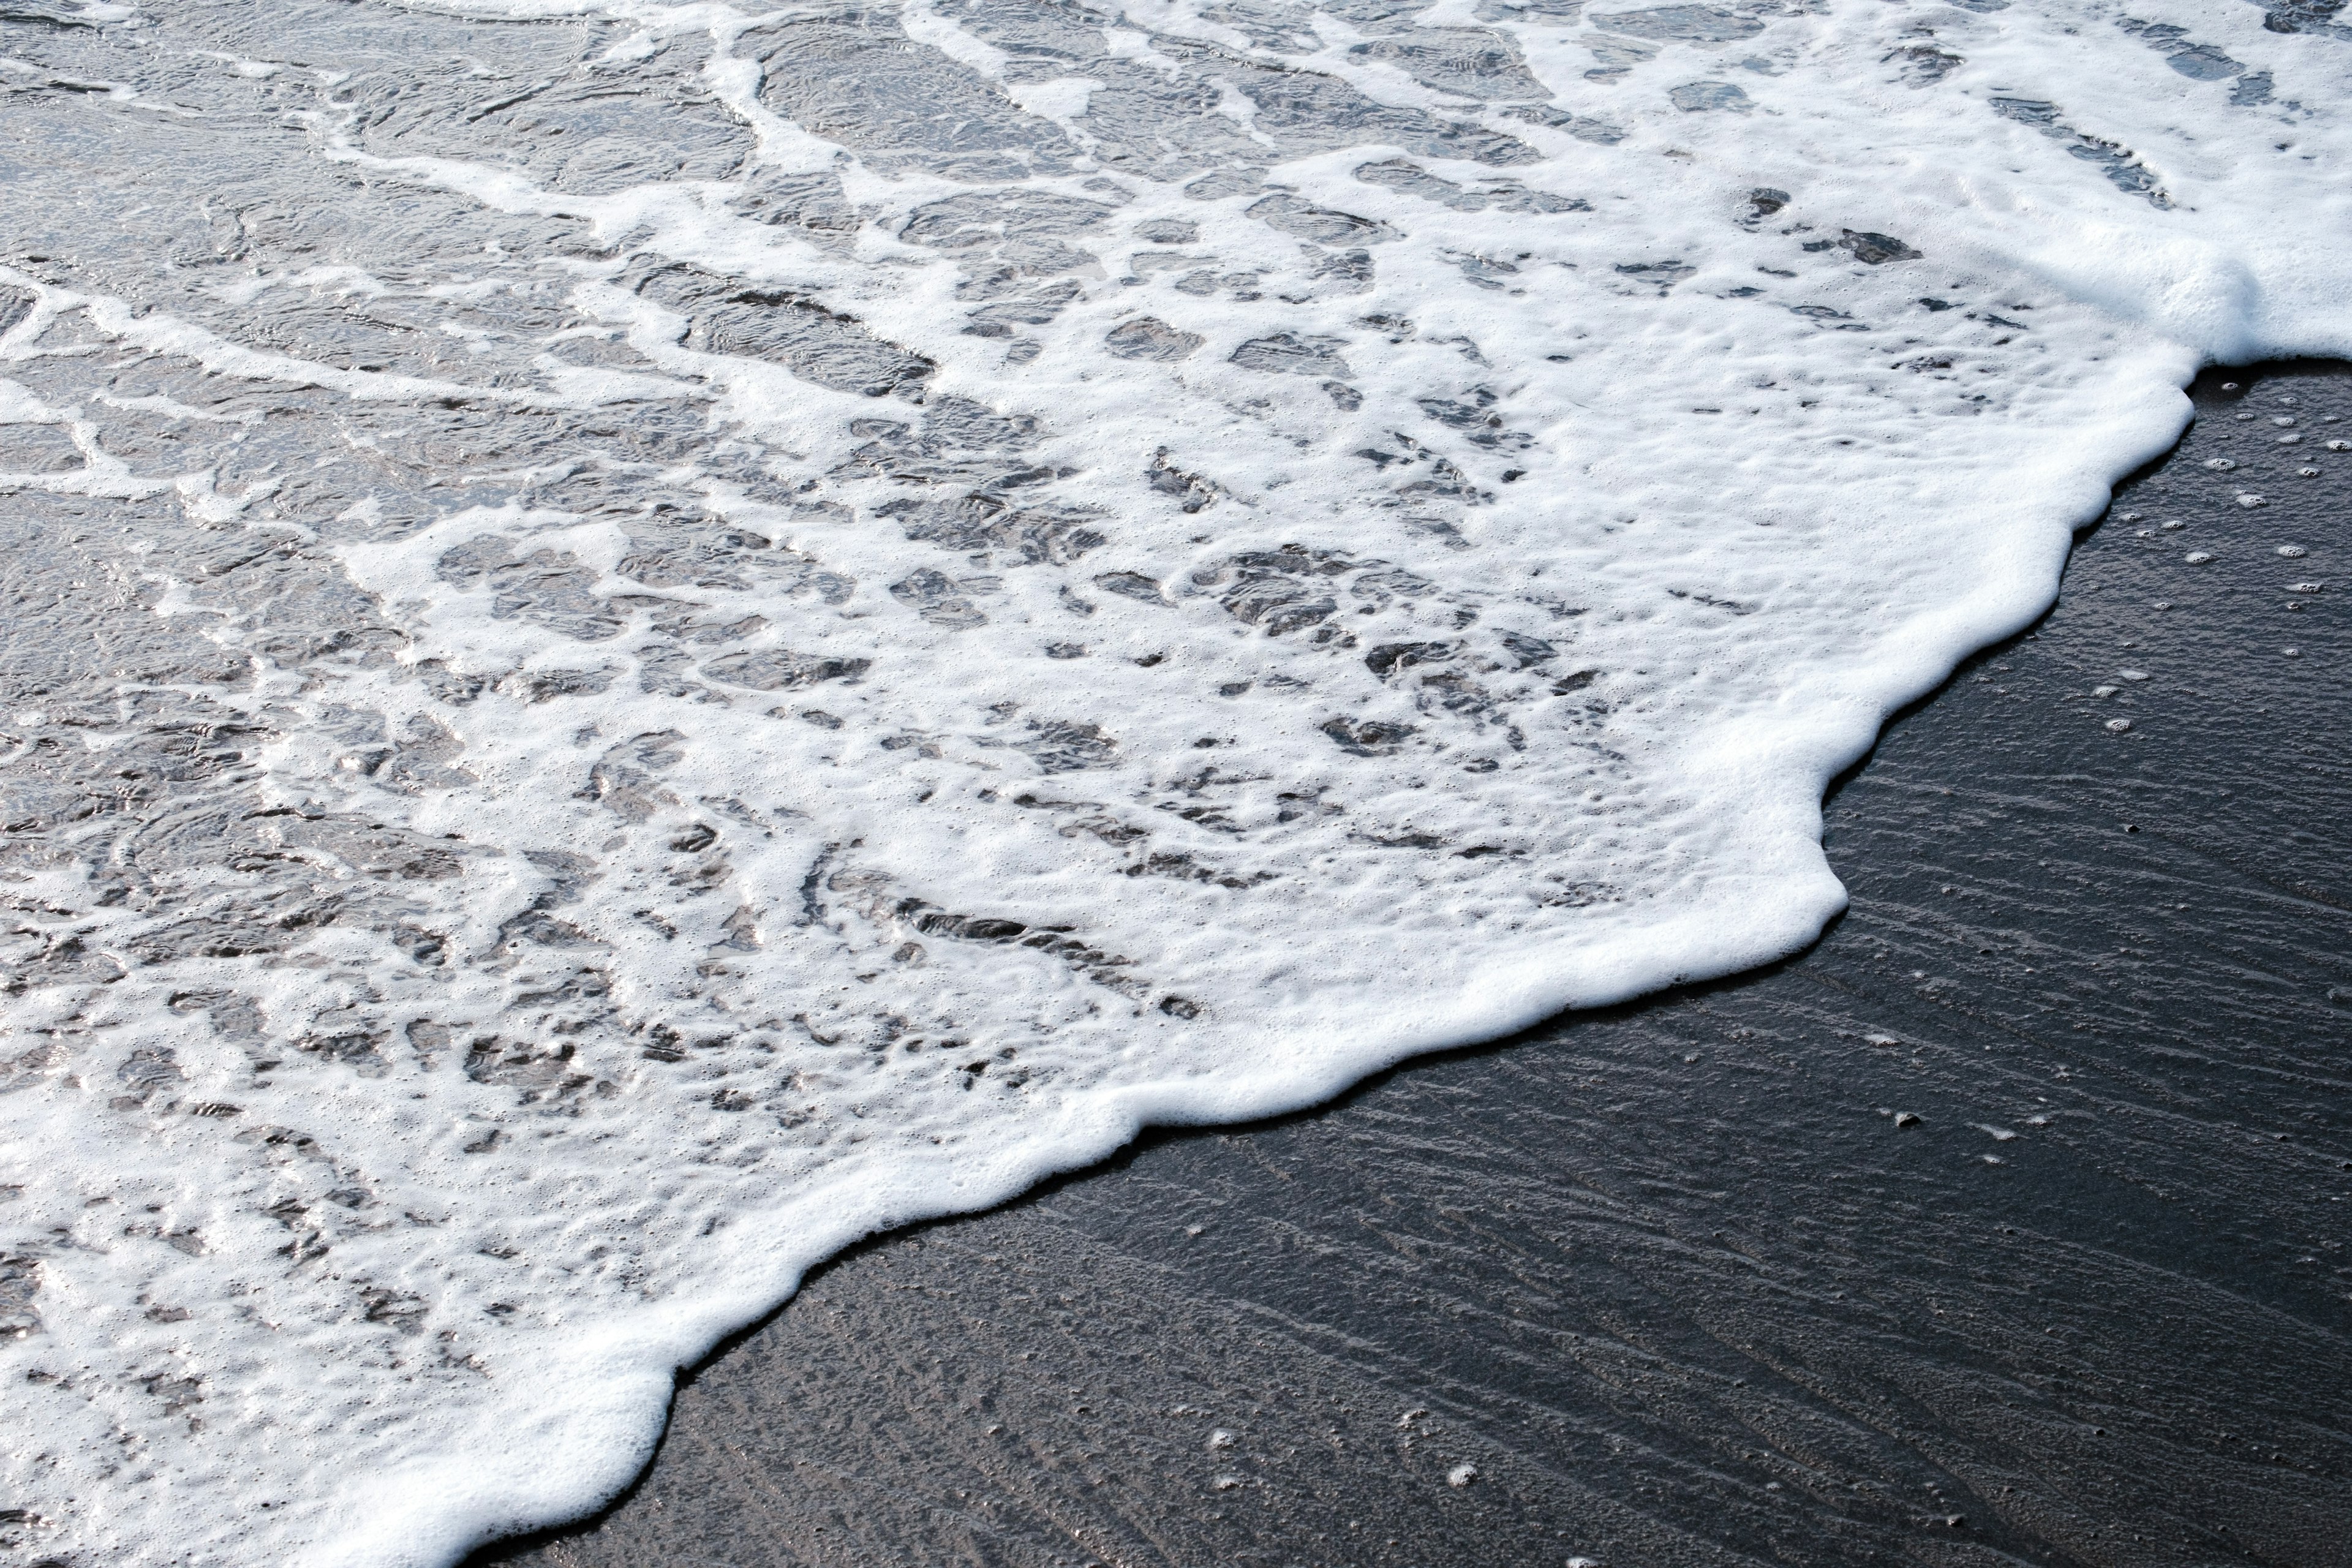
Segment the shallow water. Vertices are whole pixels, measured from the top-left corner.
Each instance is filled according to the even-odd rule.
[[[685,1378],[651,1470],[593,1524],[480,1553],[468,1568],[925,1564],[1476,1568],[1501,1563],[2184,1564],[2340,1564],[2352,1532],[2352,1100],[2341,1089],[2352,1021],[2351,628],[2337,588],[2284,594],[2276,550],[2341,563],[2352,471],[2309,477],[2274,419],[2319,439],[2352,421],[2352,365],[2208,370],[2182,445],[2123,486],[2105,521],[2072,552],[2057,606],[1897,720],[1826,800],[1824,849],[1853,902],[1817,945],[1766,970],[1544,1024],[1507,1043],[1404,1065],[1325,1107],[1232,1132],[1171,1129],[994,1211],[871,1239],[814,1271],[777,1315]],[[2235,503],[2251,475],[2271,504]]]
[[[643,1458],[677,1364],[785,1295],[805,1266],[880,1226],[984,1205],[1165,1121],[1233,1120],[1311,1101],[1400,1057],[1790,952],[1843,902],[1818,849],[1820,790],[1892,710],[2047,603],[2071,529],[2186,418],[2178,387],[2201,359],[2346,347],[2339,36],[2320,13],[2081,5],[1673,7],[1581,13],[1572,5],[803,7],[507,5],[13,6],[0,25],[0,472],[9,596],[7,1142],[5,1410],[22,1545],[71,1561],[423,1563],[593,1503]]]

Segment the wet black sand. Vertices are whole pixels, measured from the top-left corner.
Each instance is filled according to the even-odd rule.
[[[2129,484],[2070,567],[2062,603],[2034,633],[1981,657],[1896,725],[1831,802],[1827,846],[1854,906],[1813,951],[1771,970],[1405,1068],[1324,1110],[1238,1131],[1152,1135],[1121,1159],[991,1214],[876,1240],[821,1270],[797,1301],[686,1379],[657,1462],[602,1519],[478,1559],[510,1564],[1570,1564],[2352,1563],[2352,458],[2323,448],[2352,427],[2352,374],[2305,364],[2208,374],[2182,449]]]

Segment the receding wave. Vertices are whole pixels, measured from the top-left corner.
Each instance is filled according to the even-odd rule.
[[[428,1564],[608,1496],[647,1454],[677,1367],[789,1294],[807,1266],[877,1226],[988,1205],[1162,1122],[1242,1119],[1309,1103],[1398,1058],[1791,952],[1843,903],[1818,845],[1820,792],[1894,710],[2049,603],[2072,531],[2183,424],[2182,382],[2206,360],[2348,349],[2343,30],[2320,11],[2038,0],[1646,6],[1541,0],[822,4],[781,11],[625,3],[109,5],[21,0],[0,15],[0,564],[8,592],[0,750],[8,955],[0,1046],[0,1421],[10,1434],[1,1542],[58,1563]]]

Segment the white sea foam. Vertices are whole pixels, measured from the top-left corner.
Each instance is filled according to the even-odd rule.
[[[484,1537],[587,1510],[644,1462],[678,1366],[787,1296],[808,1266],[876,1228],[992,1204],[1161,1123],[1238,1120],[1312,1103],[1398,1058],[1791,952],[1843,904],[1818,846],[1820,793],[1891,711],[2049,603],[2072,530],[2178,431],[2201,361],[2352,352],[2342,28],[2266,31],[2259,8],[2061,0],[1644,6],[1567,0],[922,4],[781,10],[509,0],[318,10],[287,5],[99,8],[9,47],[19,170],[0,293],[0,482],[21,514],[7,720],[12,982],[1,1014],[0,1404],[17,1543],[74,1563],[443,1564]]]

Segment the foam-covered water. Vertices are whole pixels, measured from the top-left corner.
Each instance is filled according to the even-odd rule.
[[[6,574],[6,1040],[0,1043],[0,1417],[9,1468],[0,1540],[33,1562],[425,1564],[606,1496],[644,1459],[677,1366],[786,1295],[807,1265],[877,1226],[989,1204],[1162,1121],[1243,1118],[1309,1102],[1400,1057],[1790,952],[1841,905],[1817,845],[1819,792],[1891,710],[2049,601],[2071,531],[2184,420],[2179,385],[2201,360],[2352,349],[2342,103],[2351,37],[2326,0],[2221,7],[2057,0],[1580,7],[1577,0],[724,5],[17,1],[0,15],[0,567]]]

